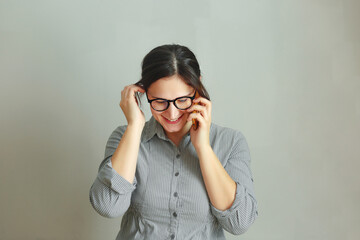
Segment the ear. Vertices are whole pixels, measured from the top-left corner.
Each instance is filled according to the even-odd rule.
[[[202,80],[202,76],[200,74],[199,80],[201,81]]]

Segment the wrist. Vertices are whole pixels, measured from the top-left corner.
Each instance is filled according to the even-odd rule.
[[[135,122],[137,123],[129,123],[127,127],[127,129],[130,129],[132,131],[139,132],[141,134],[142,131],[145,125],[145,121],[144,123]]]
[[[210,151],[212,151],[212,146],[211,148],[210,144],[204,144],[202,145],[196,146],[195,149],[199,156]]]

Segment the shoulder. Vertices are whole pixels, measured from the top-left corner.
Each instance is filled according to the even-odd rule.
[[[216,153],[223,165],[227,164],[228,159],[248,159],[250,162],[250,150],[245,137],[240,130],[232,129],[233,128],[224,127],[214,123],[212,123],[210,133],[210,143],[215,153]]]
[[[125,125],[121,125],[114,129],[111,134],[108,141],[108,144],[113,142],[117,140],[120,141],[127,128],[128,125],[127,124]],[[156,120],[152,119],[151,119],[146,122],[145,123],[142,133],[142,138],[145,138],[151,135],[154,130],[155,125],[154,121]]]
[[[108,142],[112,139],[121,139],[121,138],[123,135],[127,127],[127,125],[122,125],[120,126],[119,126],[113,130],[109,138]]]
[[[210,140],[213,141],[219,141],[228,143],[231,142],[235,142],[243,140],[245,140],[245,138],[241,131],[239,130],[233,129],[228,127],[224,127],[214,123],[211,124],[210,135]]]

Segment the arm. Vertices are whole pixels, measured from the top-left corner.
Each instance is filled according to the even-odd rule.
[[[232,196],[228,193],[227,198],[232,197],[233,201],[231,205],[225,209],[220,205],[216,205],[215,201],[211,200],[211,208],[212,212],[224,229],[233,234],[241,234],[247,231],[258,215],[257,208],[257,202],[255,198],[253,187],[253,180],[250,168],[250,155],[247,143],[245,139],[241,133],[237,132],[235,136],[235,141],[228,159],[224,168],[221,163],[217,165],[219,169],[221,168],[224,170],[217,170],[220,172],[225,171],[227,176],[229,176],[235,183],[235,191]],[[211,178],[219,179],[220,182],[216,185],[212,185],[212,187],[224,188],[227,189],[234,184],[226,181],[221,181],[221,179],[214,174]],[[220,199],[217,201],[225,201],[216,195],[209,198]],[[224,194],[215,189],[211,194]],[[205,181],[211,182],[215,180],[204,180]],[[223,179],[227,179],[225,178],[223,175]]]
[[[138,155],[139,148],[140,144],[141,135],[143,127],[139,127],[134,125],[128,125],[124,134],[122,137],[120,142],[115,152],[111,158],[111,163],[114,170],[125,179],[132,184],[135,176],[136,166]]]
[[[243,233],[248,229],[255,219],[257,215],[257,204],[253,192],[253,187],[250,166],[250,156],[248,147],[245,139],[239,131],[233,136],[230,145],[230,154],[220,161],[214,152],[209,142],[211,121],[211,102],[205,98],[199,97],[192,102],[196,103],[192,107],[188,109],[189,112],[198,111],[189,115],[188,120],[197,119],[200,127],[196,130],[190,129],[191,140],[195,148],[198,155],[202,174],[205,185],[211,204],[211,208],[212,212],[224,229],[233,234],[239,234]],[[220,163],[224,161],[224,166]],[[230,132],[226,134],[234,134]]]
[[[100,166],[98,175],[90,190],[90,201],[95,210],[101,215],[107,217],[117,217],[123,215],[130,205],[131,195],[136,187],[136,181],[135,174],[139,148],[142,130],[145,123],[145,119],[135,100],[134,95],[136,91],[144,91],[135,85],[131,85],[124,88],[120,105],[128,121],[128,124],[124,132],[124,127],[120,127],[113,132],[107,143],[105,154],[105,159]]]
[[[198,154],[200,166],[203,178],[206,188],[209,197],[212,205],[218,209],[223,211],[229,208],[233,203],[235,199],[236,184],[229,175],[223,167],[221,163],[213,151],[210,145],[196,150]]]
[[[94,209],[102,216],[112,218],[123,215],[130,205],[131,195],[136,187],[136,181],[135,174],[140,138],[138,130],[132,131],[132,128],[128,126],[124,132],[121,127],[115,130],[110,137],[107,143],[105,154],[105,159],[100,166],[98,174],[90,190],[90,201]]]

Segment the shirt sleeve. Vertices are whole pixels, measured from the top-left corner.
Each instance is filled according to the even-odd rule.
[[[121,216],[126,212],[130,205],[132,192],[136,189],[137,180],[135,178],[132,184],[125,179],[112,168],[111,158],[116,149],[125,130],[123,127],[119,127],[112,133],[107,143],[105,151],[105,158],[100,165],[97,176],[90,189],[89,195],[91,206],[101,215],[109,218],[113,218]]]
[[[235,140],[230,153],[229,158],[224,168],[236,183],[236,190],[235,199],[232,205],[229,209],[223,211],[216,209],[211,203],[211,209],[213,214],[218,220],[221,226],[227,231],[233,234],[239,235],[247,231],[257,217],[258,216],[257,207],[257,200],[256,202],[253,186],[253,179],[250,167],[250,155],[248,146],[245,138],[238,130],[235,135]]]

